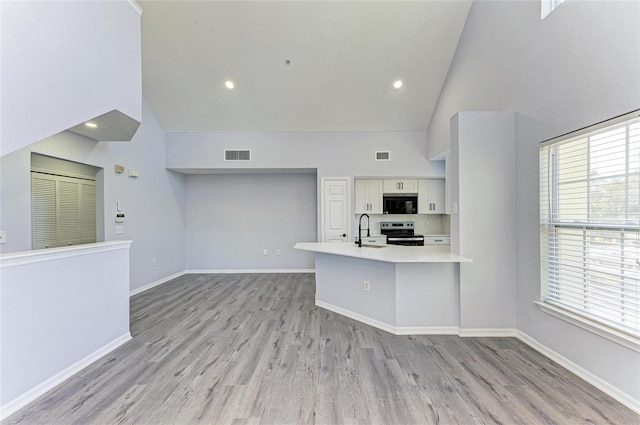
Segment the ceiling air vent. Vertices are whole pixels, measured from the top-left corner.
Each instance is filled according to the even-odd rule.
[[[251,150],[225,150],[225,161],[250,161],[250,154]]]
[[[389,161],[390,159],[390,151],[376,151],[375,153],[375,157],[376,161]]]

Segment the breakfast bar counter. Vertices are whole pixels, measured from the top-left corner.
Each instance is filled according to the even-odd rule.
[[[386,245],[375,245],[365,244],[361,247],[355,244],[347,243],[317,242],[299,242],[293,247],[297,249],[329,254],[379,261],[394,263],[449,263],[472,262],[470,259],[451,253],[448,246],[408,246]]]
[[[473,261],[449,252],[449,246],[429,246],[425,247],[381,245],[359,247],[355,244],[302,242],[295,245],[296,249],[315,252],[316,288],[316,305],[394,334],[457,334],[459,327],[459,264]]]

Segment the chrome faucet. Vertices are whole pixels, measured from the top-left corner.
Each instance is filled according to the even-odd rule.
[[[367,218],[367,237],[370,237],[370,217],[366,214],[362,214],[359,219],[358,232],[358,246],[362,248],[362,239],[361,232],[362,230],[361,225],[362,219],[365,215]]]

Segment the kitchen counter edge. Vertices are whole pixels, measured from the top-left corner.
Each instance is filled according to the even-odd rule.
[[[294,245],[295,249],[327,254],[339,255],[356,258],[394,263],[468,263],[473,262],[473,260],[450,252],[449,246],[426,246],[422,247],[414,246],[404,246],[388,245],[380,247],[359,247],[355,244],[348,243],[316,242],[299,242]]]

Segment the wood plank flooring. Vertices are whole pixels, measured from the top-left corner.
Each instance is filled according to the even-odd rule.
[[[514,338],[461,338],[454,336],[395,336],[314,306],[314,276],[310,274],[213,274],[209,275],[186,275],[131,298],[131,328],[134,339],[95,363],[6,420],[2,424],[229,424],[233,425],[270,424],[639,424],[640,416]]]

